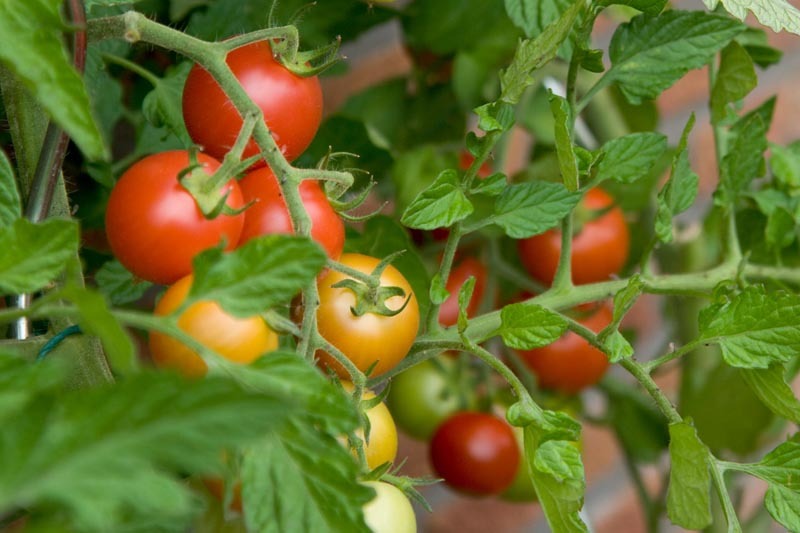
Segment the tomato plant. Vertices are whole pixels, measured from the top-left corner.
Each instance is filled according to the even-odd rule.
[[[604,375],[609,365],[608,358],[604,353],[573,332],[569,332],[547,346],[519,352],[526,365],[536,374],[540,387],[574,394],[598,382]],[[597,333],[610,324],[612,317],[611,310],[605,305],[600,305],[595,310],[589,311],[589,315],[579,320],[582,325]]]
[[[588,190],[578,209],[579,214],[572,243],[572,278],[574,283],[581,284],[603,281],[620,272],[627,259],[630,239],[627,225],[621,209],[613,204],[614,199],[598,187]],[[552,283],[558,264],[561,253],[561,231],[551,230],[541,234],[520,240],[518,244],[519,256],[527,271],[534,277],[545,283]]]
[[[388,264],[380,275],[380,286],[375,288],[400,287],[402,294],[392,295],[383,302],[368,302],[375,304],[384,304],[389,312],[384,314],[369,310],[358,316],[355,311],[357,304],[356,292],[349,288],[334,286],[350,278],[342,273],[332,269],[318,280],[319,304],[316,316],[319,333],[353,363],[362,372],[371,368],[373,376],[378,376],[397,365],[408,352],[416,336],[419,325],[419,313],[417,301],[408,282],[396,268]],[[381,260],[360,254],[343,254],[340,259],[341,264],[368,276]],[[347,371],[329,354],[321,350],[317,355],[321,361],[345,378],[349,377]],[[376,298],[377,295],[367,294],[362,298]]]
[[[417,532],[415,515],[409,500],[400,489],[386,482],[371,481],[363,483],[376,491],[375,497],[366,504],[363,509],[365,520],[371,531],[375,533],[413,533]]]
[[[398,437],[395,422],[392,415],[384,402],[380,402],[366,409],[366,415],[369,427],[369,435],[366,441],[363,429],[358,429],[357,436],[364,441],[364,451],[368,468],[373,469],[386,463],[393,463],[396,457],[398,448]],[[362,401],[367,402],[375,398],[375,394],[371,391],[365,391],[362,396]],[[353,385],[348,382],[342,382],[346,391],[353,391]]]
[[[228,53],[226,62],[244,90],[260,109],[277,145],[288,160],[295,160],[311,142],[319,126],[322,116],[322,94],[318,79],[314,77],[302,77],[292,73],[275,58],[268,42],[260,41],[237,48]],[[187,78],[183,91],[183,114],[187,129],[193,140],[211,155],[221,158],[233,147],[243,123],[241,116],[212,76],[199,65],[195,65]],[[259,149],[251,139],[243,153],[243,157],[255,156]]]
[[[203,215],[192,196],[179,182],[179,175],[192,165],[189,151],[168,151],[148,156],[133,164],[119,179],[110,194],[105,217],[106,234],[113,253],[126,268],[142,279],[163,284],[173,283],[191,272],[192,259],[204,249],[222,244],[230,251],[238,242],[244,220],[241,214],[232,215],[222,214],[210,220]],[[225,191],[228,195],[226,205],[234,209],[244,206],[239,185],[233,180],[227,184]],[[200,152],[196,157],[204,172],[212,173],[220,167],[218,161]]]
[[[277,348],[278,344],[277,334],[269,328],[261,317],[238,318],[226,313],[216,301],[199,301],[189,305],[177,318],[177,324],[180,329],[208,348],[237,363],[247,364],[264,354]],[[162,333],[152,332],[149,341],[150,352],[153,360],[158,366],[175,369],[187,376],[196,377],[204,375],[207,370],[207,365],[196,352],[177,339]],[[186,276],[168,288],[159,301],[154,310],[157,316],[169,315],[179,309],[189,293],[193,280],[192,276]]]
[[[390,391],[386,401],[396,423],[407,434],[421,440],[428,440],[441,422],[464,407],[457,391],[448,380],[447,374],[453,371],[456,362],[447,357],[440,357],[435,360],[428,360],[412,367],[392,379]]]
[[[511,485],[519,468],[520,452],[511,426],[490,414],[477,412],[460,412],[445,420],[436,430],[431,439],[430,446],[430,456],[432,465],[436,473],[444,479],[447,484],[456,489],[477,495],[499,494]]]
[[[266,167],[249,173],[239,181],[245,204],[253,202],[245,212],[244,223],[239,241],[240,245],[259,235],[282,233],[293,233],[293,227],[289,213],[277,180],[270,168]],[[311,237],[322,245],[329,257],[337,260],[343,250],[345,235],[344,224],[330,204],[318,181],[306,180],[300,184],[299,189],[303,205],[311,219]]]

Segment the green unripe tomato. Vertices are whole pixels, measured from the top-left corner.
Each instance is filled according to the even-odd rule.
[[[363,484],[372,488],[376,491],[376,496],[363,507],[365,522],[374,533],[416,533],[416,518],[412,507],[408,499],[402,491],[389,483],[377,481],[363,482]]]
[[[386,402],[397,426],[407,434],[417,439],[428,440],[442,421],[462,408],[458,396],[450,390],[445,373],[429,359],[406,370],[392,379],[390,391]],[[436,360],[447,370],[455,364],[453,360],[441,356]]]

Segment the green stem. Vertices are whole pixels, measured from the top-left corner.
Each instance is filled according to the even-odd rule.
[[[703,344],[700,340],[695,340],[677,349],[665,354],[642,365],[646,372],[651,373],[661,366],[694,350]]]
[[[455,255],[462,233],[462,226],[459,221],[451,227],[442,257],[438,273],[442,284],[446,284],[448,278],[452,267]],[[438,321],[439,311],[442,304],[431,301],[426,321],[427,325],[427,330],[432,332],[441,329]]]
[[[609,70],[578,100],[574,109],[576,114],[580,114],[598,92],[603,89],[609,84],[611,80],[607,73],[612,72]]]
[[[741,533],[742,531],[738,518],[726,486],[724,478],[724,473],[726,469],[723,462],[717,460],[709,450],[707,460],[718,496],[722,505],[724,514],[728,525],[728,533]]]
[[[677,423],[682,422],[682,418],[666,396],[657,385],[650,375],[639,363],[632,359],[623,359],[619,364],[634,376],[650,395],[670,423]]]
[[[561,230],[561,247],[559,260],[551,290],[555,293],[566,293],[570,292],[574,286],[572,281],[571,272],[571,253],[573,234],[573,215],[571,211],[562,221]]]
[[[136,74],[144,79],[154,87],[155,87],[160,83],[160,79],[150,71],[138,64],[128,60],[128,59],[112,54],[102,54],[102,57],[105,62],[115,64],[124,68]]]

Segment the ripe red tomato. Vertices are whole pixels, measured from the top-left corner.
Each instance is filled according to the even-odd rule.
[[[584,223],[572,241],[572,279],[575,284],[583,284],[607,280],[611,276],[619,272],[627,260],[630,239],[628,229],[621,209],[613,206],[613,198],[600,189],[594,188],[587,192],[578,209],[593,211],[611,208],[599,217]],[[547,284],[552,283],[557,267],[561,250],[561,232],[557,228],[519,241],[518,248],[521,261],[529,273],[534,277]]]
[[[178,327],[201,343],[226,358],[236,363],[247,364],[278,347],[278,335],[271,330],[260,316],[244,318],[234,317],[223,310],[215,301],[199,301],[187,307],[178,318]],[[149,338],[149,345],[152,358],[157,366],[176,369],[188,377],[201,377],[207,372],[207,365],[198,354],[184,344],[170,336],[152,331]],[[158,316],[167,315],[178,309],[188,295],[193,279],[191,275],[185,277],[167,289],[155,307],[154,314]]]
[[[105,219],[107,237],[114,254],[123,265],[139,278],[162,284],[169,284],[190,273],[194,256],[205,249],[219,245],[224,241],[226,250],[232,250],[238,241],[244,221],[243,214],[232,216],[222,214],[211,220],[205,218],[192,196],[178,181],[178,175],[190,165],[189,152],[182,150],[157,153],[146,157],[131,166],[120,178],[110,194]],[[231,180],[226,186],[229,193],[227,205],[237,209],[244,206],[241,191],[235,180]],[[213,173],[220,165],[218,161],[204,154],[197,154],[197,160],[206,172]]]
[[[379,376],[398,364],[408,352],[416,337],[419,324],[419,310],[417,300],[408,282],[397,269],[389,264],[380,276],[381,287],[393,286],[402,288],[405,296],[393,296],[386,300],[386,306],[394,311],[400,309],[410,294],[410,299],[403,310],[393,316],[385,316],[369,312],[357,317],[351,309],[357,303],[354,292],[346,288],[334,288],[335,284],[349,277],[330,268],[318,281],[319,299],[320,303],[317,312],[318,331],[327,340],[341,351],[362,371],[366,371],[373,363],[377,363],[370,376]],[[341,263],[366,274],[371,273],[380,261],[375,258],[359,254],[343,254],[340,259]],[[316,354],[321,362],[332,368],[344,379],[350,379],[347,371],[327,353],[320,351]]]
[[[239,182],[245,203],[254,202],[245,212],[244,224],[239,241],[240,246],[256,236],[279,233],[288,234],[294,233],[290,216],[277,179],[269,167],[264,167],[248,174]],[[321,245],[331,259],[338,259],[344,246],[345,230],[342,220],[331,206],[323,190],[317,181],[306,180],[301,183],[299,190],[304,205],[311,219],[311,237]]]
[[[459,307],[458,296],[459,291],[469,277],[475,277],[475,284],[472,296],[466,309],[468,317],[472,317],[477,311],[482,300],[488,274],[485,266],[477,259],[473,257],[466,257],[453,268],[445,286],[450,295],[441,305],[438,319],[440,324],[444,326],[452,326],[457,323]]]
[[[430,450],[432,465],[437,475],[443,478],[448,485],[458,490],[477,495],[489,495],[501,493],[512,484],[519,468],[520,452],[512,427],[504,421],[490,414],[478,412],[462,412],[454,415],[441,424],[433,435],[430,445]]]
[[[607,370],[609,362],[605,354],[591,345],[583,338],[572,332],[567,332],[559,339],[547,346],[526,351],[518,351],[520,355],[532,372],[536,374],[541,387],[573,394],[598,382]],[[607,305],[601,305],[590,315],[579,320],[581,324],[595,332],[599,332],[612,322],[612,312]]]
[[[258,41],[233,50],[227,55],[227,64],[248,95],[263,112],[264,118],[278,146],[288,160],[296,159],[310,144],[321,122],[323,101],[320,85],[316,76],[302,77],[293,74],[274,58],[270,45],[267,41]],[[216,81],[200,65],[194,65],[185,83],[183,95],[183,114],[188,132],[194,141],[204,147],[204,151],[221,159],[234,144],[243,123],[242,119]],[[252,138],[244,152],[243,157],[255,156],[259,151]]]

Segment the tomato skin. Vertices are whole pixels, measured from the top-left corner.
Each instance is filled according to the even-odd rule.
[[[419,440],[428,440],[442,422],[461,408],[460,401],[457,395],[449,389],[446,377],[433,361],[427,360],[406,370],[392,378],[390,391],[386,401],[396,423],[405,433]],[[438,357],[437,362],[447,369],[455,366],[454,360],[447,357]]]
[[[238,247],[255,237],[268,234],[290,234],[294,232],[288,209],[276,177],[269,167],[263,167],[248,174],[239,181],[245,203],[254,202],[244,213],[244,223]],[[299,187],[300,196],[311,220],[311,237],[323,247],[330,258],[338,259],[344,247],[345,231],[343,222],[331,205],[327,197],[317,181],[304,180]]]
[[[293,74],[276,60],[267,41],[258,41],[233,50],[228,54],[226,62],[248,95],[262,111],[265,120],[280,150],[289,161],[296,159],[311,143],[322,119],[323,97],[317,76],[303,77]],[[183,90],[183,114],[187,129],[193,141],[204,147],[204,151],[221,159],[233,146],[243,123],[241,117],[215,80],[200,65],[195,65],[189,73]],[[251,138],[242,157],[249,157],[260,153],[257,146]]]
[[[105,219],[107,237],[113,253],[122,264],[139,278],[161,284],[171,284],[192,271],[192,260],[199,252],[225,242],[225,250],[232,250],[238,241],[244,221],[243,214],[231,216],[222,214],[211,220],[205,218],[190,193],[179,184],[178,174],[190,165],[189,152],[180,150],[157,153],[146,157],[131,166],[120,178],[110,194]],[[227,205],[237,209],[244,206],[241,191],[235,180],[231,180],[226,186],[229,193]],[[215,171],[221,163],[204,154],[197,154],[197,160],[209,174]]]
[[[393,463],[396,457],[398,448],[398,438],[397,429],[393,418],[386,404],[382,402],[370,408],[366,412],[370,427],[369,442],[365,442],[364,449],[368,468],[373,469],[385,463]],[[369,400],[375,398],[375,393],[366,389],[363,394],[363,400]],[[347,391],[352,392],[354,386],[349,382],[341,382]],[[356,435],[362,439],[364,438],[363,429],[356,430]]]
[[[178,326],[201,343],[231,361],[242,364],[248,364],[267,352],[274,350],[278,347],[278,335],[268,327],[261,317],[238,318],[227,313],[214,301],[199,301],[186,308],[178,319]],[[175,369],[188,377],[202,377],[207,371],[207,366],[199,355],[181,342],[167,335],[152,331],[149,338],[149,345],[152,358],[156,366]],[[193,279],[191,275],[183,278],[168,288],[154,309],[154,314],[158,316],[167,315],[178,309],[189,293]]]
[[[512,427],[504,421],[490,414],[478,412],[461,412],[452,416],[438,427],[430,442],[430,453],[432,465],[437,475],[443,478],[447,484],[455,489],[476,495],[491,495],[501,493],[511,485],[517,473],[520,462],[520,451]]]
[[[591,345],[583,338],[570,331],[549,345],[540,348],[518,352],[525,363],[537,377],[540,388],[554,389],[570,394],[574,394],[598,382],[604,375],[609,365],[609,361],[604,353]],[[595,332],[599,332],[612,322],[612,312],[607,305],[601,305],[589,316],[579,320],[580,323]]]
[[[349,277],[331,268],[318,279],[319,305],[317,312],[318,333],[342,352],[363,372],[377,361],[371,376],[381,375],[397,365],[407,354],[416,337],[419,325],[419,310],[417,300],[408,282],[396,268],[389,264],[380,276],[381,286],[396,286],[403,289],[405,296],[394,296],[386,300],[387,307],[394,310],[400,309],[410,294],[410,298],[404,309],[394,316],[383,316],[372,313],[356,316],[350,311],[356,302],[355,294],[349,289],[331,286]],[[381,260],[365,255],[348,253],[341,256],[340,263],[367,274],[372,272]],[[317,356],[322,363],[335,370],[339,376],[345,379],[351,378],[345,368],[323,351],[318,351]]]
[[[488,274],[486,267],[477,259],[473,257],[466,257],[452,269],[445,286],[450,295],[441,305],[438,319],[440,324],[447,327],[455,325],[458,320],[459,305],[458,296],[459,291],[465,282],[471,277],[476,278],[472,296],[466,308],[468,318],[472,317],[477,312],[482,300]]]
[[[402,491],[389,483],[378,481],[362,482],[376,491],[376,497],[363,507],[365,522],[373,533],[416,533],[417,529],[414,511],[408,499]]]
[[[575,284],[584,284],[608,280],[613,275],[618,273],[626,263],[629,250],[629,231],[621,209],[615,206],[601,216],[584,224],[581,230],[572,240],[572,279]],[[551,284],[557,268],[561,250],[561,230],[553,229],[544,233],[518,241],[519,256],[525,268],[531,275],[544,283]],[[613,205],[613,198],[599,188],[593,188],[587,192],[580,205],[588,210],[601,210]]]

